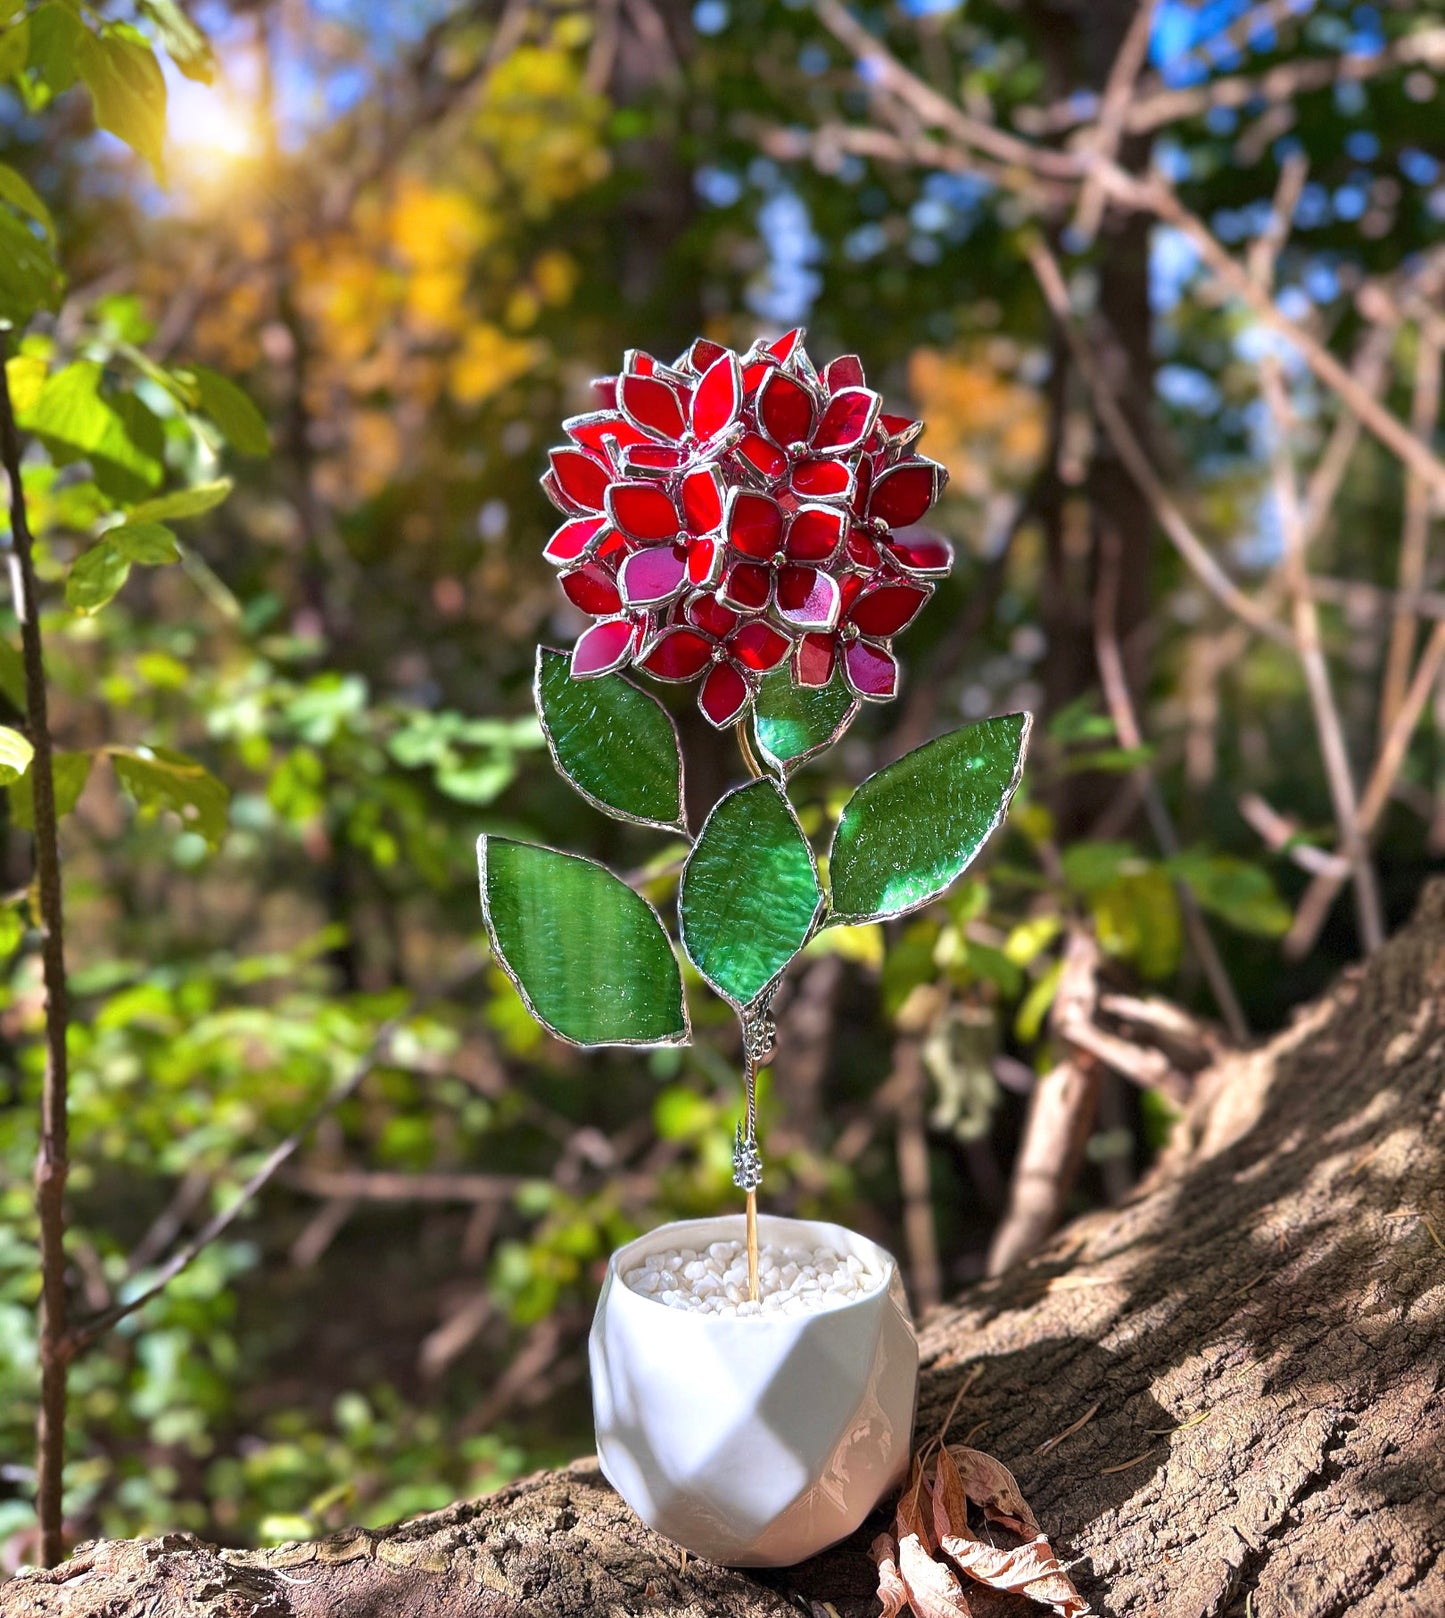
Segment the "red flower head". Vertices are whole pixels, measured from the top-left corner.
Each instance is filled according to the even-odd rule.
[[[698,705],[719,729],[747,713],[760,674],[790,659],[795,684],[822,687],[839,671],[859,698],[884,701],[896,695],[899,675],[890,640],[915,617],[953,562],[943,539],[910,531],[938,498],[947,472],[914,450],[922,423],[884,413],[855,356],[840,357],[818,373],[795,330],[770,345],[758,342],[744,356],[700,338],[671,366],[630,350],[621,375],[596,383],[605,408],[565,421],[569,443],[552,451],[543,487],[567,519],[545,547],[567,599],[597,621],[577,639],[570,668],[575,678],[595,677],[634,663],[664,681],[702,680]]]

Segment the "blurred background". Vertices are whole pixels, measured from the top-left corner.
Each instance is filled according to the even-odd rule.
[[[59,582],[97,515],[72,470],[39,467],[30,493],[45,583],[74,1002],[71,1287],[81,1313],[128,1297],[292,1133],[321,1118],[221,1240],[74,1364],[66,1522],[76,1538],[187,1528],[228,1543],[260,1543],[422,1511],[590,1449],[584,1335],[608,1251],[661,1219],[728,1209],[739,1035],[725,1006],[697,991],[691,1049],[582,1055],[543,1036],[486,953],[472,848],[479,831],[504,832],[601,857],[666,905],[677,846],[594,813],[554,775],[531,711],[534,645],[568,645],[581,627],[540,554],[555,519],[537,483],[561,422],[634,345],[669,359],[700,333],[738,347],[802,323],[818,361],[851,351],[952,476],[935,516],[960,562],[900,649],[906,689],[799,777],[795,800],[814,833],[869,770],[953,724],[1023,707],[1041,715],[1024,788],[1006,829],[948,900],[898,924],[827,933],[791,972],[762,1103],[767,1208],[842,1219],[899,1251],[920,1307],[1032,1248],[1061,1213],[1128,1197],[1209,1055],[1267,1033],[1405,916],[1445,845],[1445,754],[1438,430],[1445,231],[1439,4],[925,0],[842,9],[801,0],[200,1],[191,14],[214,45],[213,82],[167,65],[166,185],[72,96],[2,105],[0,153],[45,199],[67,246],[68,293],[20,344],[13,379],[80,356],[134,367],[133,396],[156,410],[144,366],[200,365],[252,398],[213,395],[230,448],[170,432],[157,455],[188,478],[236,477],[231,498],[185,524],[181,566],[138,570],[102,614],[67,612]],[[24,792],[5,793],[0,1040],[0,1570],[32,1555],[40,956],[21,915],[32,868]],[[743,772],[682,692],[678,709],[696,811]],[[204,769],[172,797],[128,791],[105,751],[143,746],[181,752]],[[15,705],[15,617],[7,604],[0,684]],[[1046,159],[1096,155],[1105,185]]]

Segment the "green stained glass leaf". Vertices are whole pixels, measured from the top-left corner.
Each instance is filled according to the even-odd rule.
[[[921,746],[864,781],[845,806],[834,835],[829,864],[833,914],[829,921],[853,924],[905,914],[939,896],[965,870],[1003,818],[1021,776],[1031,722],[1029,714],[1013,714],[969,725]]]
[[[758,779],[725,795],[712,810],[683,869],[678,900],[681,937],[688,955],[706,981],[737,1008],[747,1008],[779,976],[810,936],[823,902],[815,859],[794,813],[780,789],[770,780]]]
[[[838,674],[825,688],[796,687],[786,665],[762,678],[755,702],[753,723],[755,742],[764,762],[784,777],[834,744],[849,727],[861,706]]]
[[[496,959],[516,985],[531,1014],[552,1033],[577,1045],[686,1045],[690,1031],[679,966],[670,941],[653,906],[604,867],[583,857],[485,834],[477,840],[483,912]]]
[[[655,698],[618,674],[582,681],[571,678],[569,655],[539,646],[533,687],[537,711],[555,766],[583,797],[605,812],[623,820],[687,833],[683,806],[682,759],[676,728],[670,715]]]

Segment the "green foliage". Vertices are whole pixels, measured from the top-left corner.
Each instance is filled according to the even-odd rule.
[[[219,846],[227,831],[228,788],[195,760],[167,748],[156,747],[139,750],[115,748],[108,749],[117,779],[144,815],[154,816],[163,811],[174,811],[186,827],[197,832],[213,850]]]
[[[9,785],[20,779],[26,772],[34,755],[34,748],[26,737],[12,728],[0,726],[0,785]]]
[[[146,38],[128,24],[112,23],[95,33],[84,31],[77,46],[77,68],[91,95],[97,126],[119,136],[150,164],[157,180],[164,181],[163,143],[166,111],[166,86],[158,63]]]

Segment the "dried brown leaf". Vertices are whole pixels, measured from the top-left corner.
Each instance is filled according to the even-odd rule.
[[[950,1535],[940,1541],[944,1552],[965,1575],[996,1590],[1017,1593],[1049,1606],[1059,1618],[1081,1618],[1090,1610],[1059,1563],[1048,1541],[1042,1535],[1013,1550],[987,1545],[974,1538]]]
[[[967,1495],[957,1466],[946,1447],[941,1447],[938,1454],[933,1490],[933,1523],[935,1539],[941,1545],[949,1535],[965,1540],[973,1537],[967,1526]]]
[[[948,1449],[958,1468],[967,1497],[981,1507],[987,1518],[1029,1539],[1042,1537],[1042,1530],[1022,1494],[1012,1473],[994,1458],[978,1450],[956,1445]]]
[[[884,1533],[876,1537],[870,1548],[870,1554],[878,1567],[878,1596],[882,1609],[881,1618],[896,1618],[908,1604],[908,1593],[900,1575],[897,1563],[898,1547],[892,1535]]]
[[[929,1488],[920,1456],[914,1455],[913,1469],[909,1485],[900,1498],[896,1514],[896,1536],[900,1544],[908,1535],[916,1536],[928,1554],[935,1548],[929,1524],[931,1501]]]
[[[948,1566],[932,1557],[918,1535],[910,1534],[899,1540],[899,1572],[916,1618],[971,1618],[971,1611],[957,1578]]]

